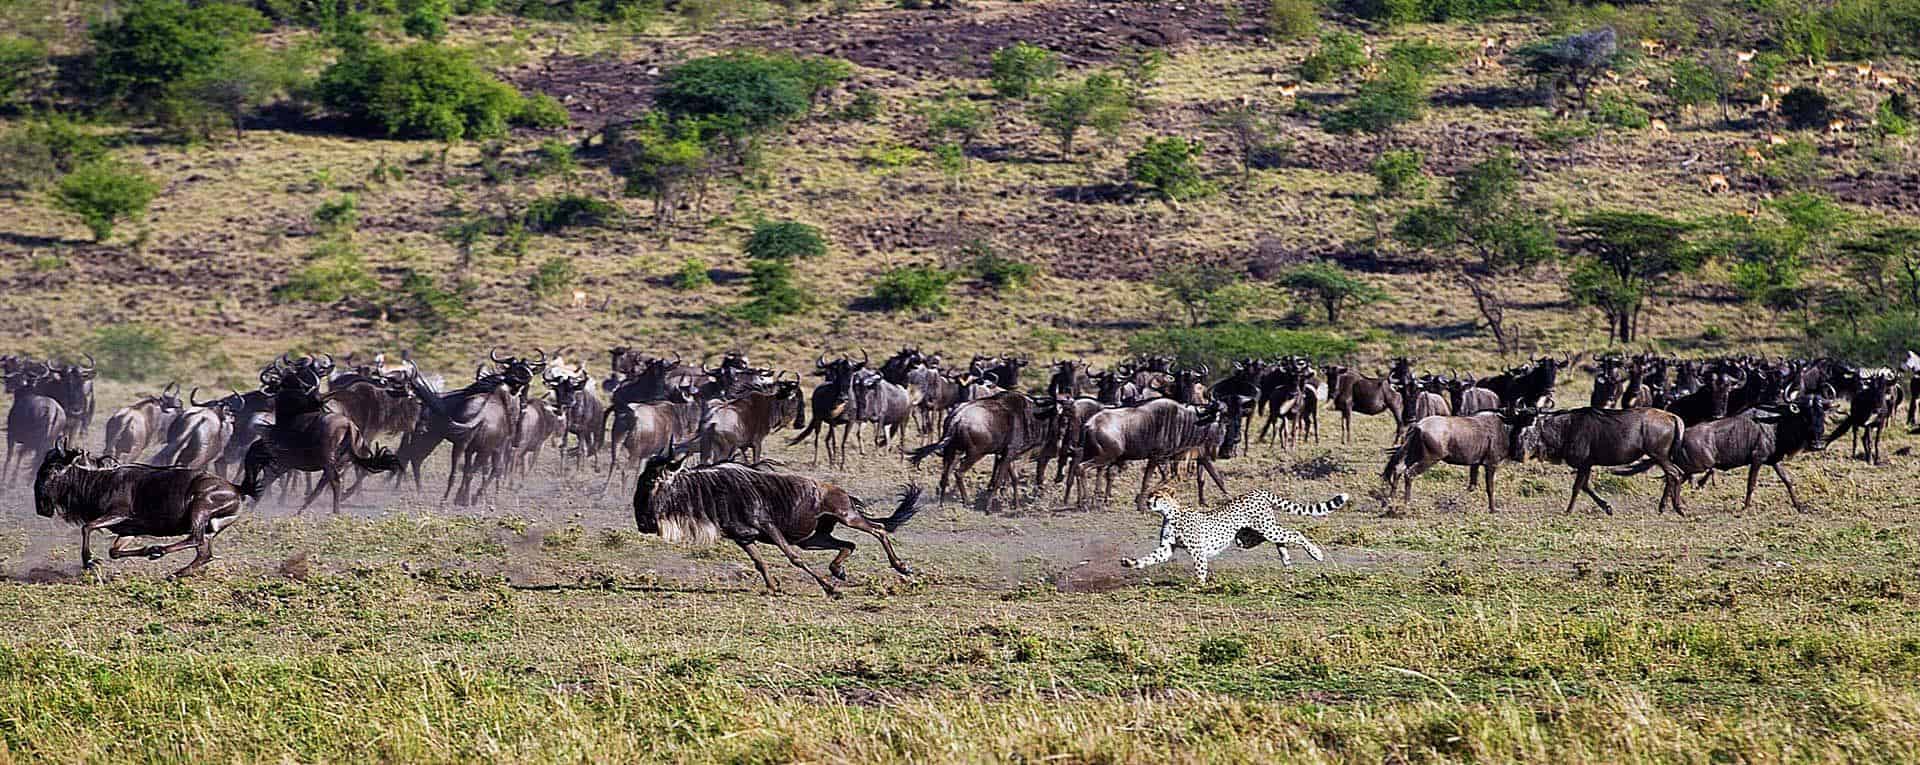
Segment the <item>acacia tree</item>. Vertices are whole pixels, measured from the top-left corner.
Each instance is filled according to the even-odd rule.
[[[1543,92],[1555,99],[1564,90],[1571,90],[1577,104],[1585,108],[1592,86],[1603,74],[1614,66],[1619,54],[1616,31],[1611,26],[1525,47],[1516,52],[1524,70],[1533,76]]]
[[[1382,291],[1356,278],[1337,265],[1322,262],[1305,265],[1290,270],[1280,278],[1279,283],[1303,299],[1320,303],[1329,324],[1337,324],[1343,307],[1374,302],[1385,296]]]
[[[1452,178],[1445,203],[1419,206],[1408,212],[1395,227],[1395,237],[1415,247],[1457,257],[1454,278],[1469,290],[1502,355],[1514,349],[1514,337],[1506,321],[1504,284],[1552,258],[1556,252],[1553,234],[1544,216],[1521,198],[1519,164],[1509,152],[1500,152]]]
[[[1652,213],[1633,211],[1604,211],[1586,215],[1573,225],[1574,249],[1583,255],[1569,278],[1569,288],[1577,302],[1598,308],[1609,320],[1610,339],[1629,344],[1638,336],[1639,320],[1647,301],[1656,295],[1658,286],[1670,274],[1695,270],[1702,261],[1702,250],[1688,242],[1687,235],[1694,228],[1693,224]]]

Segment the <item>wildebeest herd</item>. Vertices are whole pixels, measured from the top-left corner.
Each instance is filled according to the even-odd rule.
[[[561,474],[605,471],[601,491],[636,474],[633,503],[638,528],[671,541],[736,542],[775,587],[753,544],[772,544],[832,595],[836,587],[801,560],[798,549],[836,550],[827,572],[839,580],[855,544],[831,535],[841,525],[875,536],[897,572],[909,574],[888,536],[915,515],[921,489],[910,486],[887,518],[867,516],[864,502],[834,484],[786,472],[763,452],[766,439],[791,428],[790,446],[812,440],[814,462],[845,468],[848,451],[870,444],[914,465],[939,457],[937,498],[956,497],[989,514],[1016,502],[1048,502],[1049,471],[1065,505],[1084,506],[1111,494],[1116,473],[1140,463],[1137,509],[1188,473],[1203,503],[1207,479],[1228,492],[1216,464],[1263,443],[1280,450],[1320,439],[1320,411],[1337,411],[1346,442],[1353,417],[1387,414],[1397,428],[1383,471],[1382,504],[1411,499],[1412,479],[1439,463],[1468,467],[1469,492],[1484,478],[1488,511],[1496,510],[1495,473],[1506,461],[1544,460],[1574,469],[1569,512],[1584,493],[1610,515],[1613,508],[1590,484],[1595,467],[1628,476],[1658,468],[1665,483],[1657,509],[1682,512],[1682,488],[1722,470],[1747,469],[1745,511],[1762,467],[1773,469],[1796,509],[1806,509],[1781,463],[1850,433],[1855,455],[1876,464],[1886,460],[1880,439],[1903,405],[1913,427],[1920,358],[1910,352],[1898,367],[1863,368],[1834,359],[1680,359],[1658,356],[1542,357],[1491,375],[1417,373],[1410,359],[1395,358],[1379,377],[1297,356],[1236,361],[1223,371],[1161,357],[1136,358],[1101,369],[1080,361],[1057,361],[1035,380],[1025,358],[976,356],[962,366],[908,346],[875,365],[869,354],[815,357],[810,390],[799,373],[756,366],[741,352],[726,353],[715,366],[622,346],[611,349],[604,378],[565,353],[513,356],[490,350],[469,384],[455,388],[407,358],[283,354],[258,371],[258,387],[207,399],[174,383],[112,412],[97,454],[72,446],[88,438],[94,411],[95,365],[0,355],[0,376],[11,396],[0,488],[32,470],[35,510],[82,526],[82,563],[93,564],[87,537],[101,529],[117,536],[109,555],[155,557],[195,547],[188,574],[210,560],[212,537],[277,484],[283,501],[303,482],[302,511],[327,492],[334,512],[372,475],[387,474],[396,490],[409,474],[422,492],[422,467],[444,444],[450,470],[440,500],[473,505],[536,470],[550,445]],[[1554,396],[1560,376],[1583,365],[1594,377],[1588,406],[1558,410]],[[134,536],[186,536],[173,545],[123,549]],[[991,457],[986,485],[969,494],[966,476]],[[1275,540],[1244,530],[1241,547]]]

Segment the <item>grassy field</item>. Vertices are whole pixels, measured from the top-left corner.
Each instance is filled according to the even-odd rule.
[[[266,504],[224,535],[206,575],[180,583],[161,578],[185,560],[117,562],[82,576],[74,528],[33,516],[25,487],[0,489],[0,762],[583,762],[1918,762],[1920,758],[1920,517],[1912,434],[1891,433],[1884,467],[1848,459],[1844,442],[1788,464],[1813,512],[1797,513],[1769,475],[1750,514],[1735,517],[1744,474],[1688,493],[1691,516],[1653,515],[1656,479],[1596,478],[1621,513],[1563,512],[1570,476],[1552,465],[1503,467],[1496,515],[1445,466],[1418,480],[1413,504],[1382,509],[1376,494],[1391,423],[1362,417],[1350,446],[1333,437],[1285,454],[1265,445],[1221,465],[1234,491],[1268,487],[1305,501],[1350,492],[1349,509],[1298,526],[1330,556],[1284,569],[1270,550],[1229,552],[1202,588],[1180,560],[1143,574],[1117,565],[1153,547],[1159,518],[1132,511],[1129,478],[1111,506],[1056,510],[1057,494],[998,516],[950,505],[929,509],[899,534],[914,580],[894,578],[872,544],[855,556],[849,597],[829,601],[797,570],[776,568],[787,594],[771,597],[737,549],[677,550],[634,531],[629,489],[543,464],[526,484],[467,510],[408,492],[363,494],[338,518]],[[1607,128],[1563,146],[1547,139],[1568,125],[1529,97],[1522,74],[1473,61],[1482,39],[1513,46],[1571,30],[1564,18],[1374,27],[1331,13],[1321,27],[1361,32],[1377,54],[1399,41],[1436,41],[1463,54],[1429,73],[1434,93],[1422,119],[1374,138],[1328,135],[1318,118],[1361,84],[1357,73],[1281,95],[1315,40],[1272,42],[1254,31],[1267,3],[989,2],[930,13],[856,3],[753,9],[717,22],[569,23],[457,16],[448,36],[509,82],[565,99],[575,127],[454,145],[345,136],[318,124],[182,143],[148,125],[107,119],[87,127],[163,186],[151,209],[102,245],[36,188],[0,189],[0,352],[65,353],[102,346],[102,326],[162,327],[147,380],[102,382],[100,415],[159,385],[249,386],[261,361],[285,350],[413,351],[427,369],[458,380],[493,345],[567,350],[600,374],[610,345],[697,356],[744,349],[759,363],[807,370],[815,354],[920,345],[960,361],[977,352],[1113,362],[1138,332],[1186,321],[1150,281],[1168,265],[1206,262],[1253,274],[1265,265],[1331,260],[1385,295],[1336,323],[1265,282],[1241,319],[1351,339],[1361,370],[1407,354],[1424,370],[1493,372],[1506,364],[1447,262],[1375,237],[1409,205],[1441,198],[1444,178],[1504,148],[1521,159],[1526,198],[1560,223],[1596,209],[1645,209],[1688,218],[1756,212],[1785,192],[1742,156],[1776,130],[1746,103],[1727,122],[1673,108],[1657,83],[1692,50],[1640,55],[1625,27],[1629,57],[1599,94],[1638,102],[1672,130]],[[717,183],[667,231],[588,147],[572,178],[527,173],[543,140],[585,146],[600,125],[638,115],[664,66],[740,46],[848,56],[859,66],[811,117],[768,138],[758,165]],[[1000,43],[1033,38],[1062,52],[1070,80],[1119,64],[1148,30],[1184,36],[1141,90],[1138,117],[1062,157],[1027,105],[989,99],[984,58]],[[1920,223],[1920,143],[1874,136],[1861,122],[1887,94],[1870,81],[1792,61],[1776,84],[1821,86],[1853,127],[1788,134],[1818,149],[1809,189],[1832,199],[1860,225]],[[1658,283],[1635,348],[1689,356],[1802,351],[1801,316],[1743,303],[1721,263]],[[467,311],[439,327],[381,312],[374,297],[313,304],[275,294],[331,240],[349,242],[388,297],[418,273],[458,291]],[[766,328],[730,316],[747,291],[741,241],[760,219],[796,219],[824,229],[831,252],[795,266],[810,308]],[[963,266],[962,246],[975,238],[1044,271],[1037,283],[1004,295],[963,278],[941,311],[885,313],[866,300],[879,273],[907,263]],[[1609,342],[1604,319],[1570,300],[1562,262],[1509,284],[1521,352],[1597,355]],[[611,225],[531,236],[517,255],[501,235],[483,236],[463,286],[448,226],[566,190],[608,199],[623,213]],[[1123,164],[1150,137],[1200,138],[1213,195],[1172,205],[1128,190]],[[880,505],[906,483],[938,480],[872,448],[843,473],[808,466],[809,450],[779,445],[770,454]],[[947,93],[992,115],[958,178],[934,161],[923,109]],[[1245,102],[1272,119],[1285,159],[1242,178],[1216,116]],[[1435,183],[1418,199],[1380,200],[1367,164],[1388,148],[1420,149]],[[557,257],[579,274],[551,296],[529,289],[540,265]],[[352,194],[358,224],[323,233],[315,209]],[[85,9],[62,4],[61,55],[82,47]],[[689,259],[705,264],[714,284],[689,291],[671,285]],[[1839,262],[1816,258],[1807,289],[1847,283]],[[1872,64],[1910,90],[1914,62],[1894,55]],[[872,119],[835,119],[858,92],[879,97]],[[1587,375],[1575,372],[1559,398],[1585,402]],[[274,47],[311,43],[311,31],[277,29]],[[0,115],[0,134],[32,120]]]
[[[1798,514],[1769,480],[1750,515],[1737,517],[1738,476],[1691,495],[1694,516],[1651,515],[1657,480],[1601,479],[1602,492],[1625,500],[1619,516],[1561,512],[1568,480],[1561,467],[1527,465],[1502,471],[1501,514],[1486,515],[1456,469],[1419,480],[1413,505],[1382,512],[1372,493],[1389,423],[1363,419],[1352,447],[1327,442],[1284,455],[1264,446],[1226,464],[1230,488],[1271,487],[1304,500],[1350,491],[1350,509],[1298,526],[1330,553],[1283,570],[1270,550],[1231,552],[1209,587],[1194,582],[1183,559],[1142,574],[1116,564],[1151,547],[1158,521],[1119,502],[1090,511],[1053,510],[1049,501],[990,517],[951,505],[929,511],[900,533],[902,554],[922,573],[909,583],[892,576],[871,544],[854,559],[849,597],[828,601],[796,569],[775,568],[787,594],[767,596],[737,549],[676,550],[633,531],[626,489],[601,494],[598,475],[537,479],[481,508],[458,512],[409,493],[363,497],[338,518],[267,507],[228,531],[208,575],[181,583],[158,578],[182,560],[115,562],[100,579],[78,576],[73,528],[26,516],[27,498],[14,491],[0,538],[0,609],[12,616],[0,652],[0,750],[18,760],[383,761],[646,759],[685,761],[1002,761],[1135,762],[1249,760],[1908,761],[1920,756],[1920,577],[1910,455],[1873,469],[1833,449],[1791,466],[1815,512]],[[917,476],[887,453],[858,454],[846,475],[807,469],[804,445],[773,454],[876,501]]]

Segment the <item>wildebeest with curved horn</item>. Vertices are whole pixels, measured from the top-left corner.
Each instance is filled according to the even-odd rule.
[[[349,465],[373,474],[395,470],[399,462],[382,446],[366,452],[356,425],[345,416],[327,409],[317,389],[333,368],[330,359],[322,361],[309,357],[277,366],[261,375],[263,384],[273,394],[274,422],[249,449],[244,460],[245,478],[242,485],[255,488],[250,497],[291,471],[318,472],[322,475],[301,506],[302,511],[312,504],[323,490],[331,490],[332,510],[338,514],[342,491],[340,484]]]
[[[450,445],[450,470],[442,501],[452,494],[456,478],[460,479],[460,490],[453,497],[455,506],[466,506],[484,493],[509,465],[522,407],[522,400],[535,374],[544,369],[547,355],[537,349],[538,359],[530,361],[511,356],[502,358],[496,349],[489,351],[489,359],[495,366],[494,371],[482,375],[473,383],[459,390],[443,394],[431,390],[415,374],[410,377],[415,396],[422,401],[424,418],[434,421],[434,426],[443,430]],[[475,473],[483,473],[479,491],[472,492],[472,481]]]
[[[10,484],[15,471],[13,467],[17,458],[22,472],[32,469],[67,431],[67,411],[56,398],[38,392],[54,373],[45,363],[32,362],[19,366],[4,378],[5,389],[14,397],[7,416],[6,452],[4,461],[0,461],[0,485]]]
[[[189,393],[188,401],[191,407],[174,419],[166,433],[163,448],[155,455],[154,464],[206,470],[224,455],[235,431],[235,417],[231,407],[235,397],[231,396],[204,403],[198,401],[196,388]]]
[[[892,516],[871,519],[861,512],[862,503],[837,486],[794,475],[776,473],[732,462],[682,469],[684,455],[650,457],[638,481],[633,502],[637,527],[642,533],[658,534],[669,543],[707,545],[723,538],[738,545],[754,563],[770,592],[780,591],[753,544],[774,543],[792,564],[812,576],[830,598],[839,594],[834,585],[814,571],[799,555],[799,549],[837,550],[828,570],[837,580],[846,581],[844,564],[856,545],[831,536],[836,525],[845,525],[878,538],[893,568],[904,577],[913,572],[897,555],[889,537],[916,514],[919,487],[908,487]]]
[[[1590,407],[1556,412],[1516,411],[1510,426],[1518,429],[1518,451],[1510,455],[1516,461],[1537,458],[1571,467],[1577,472],[1566,511],[1570,513],[1583,491],[1607,514],[1614,514],[1610,505],[1589,487],[1593,467],[1625,466],[1644,458],[1651,459],[1670,479],[1682,476],[1672,457],[1675,445],[1683,439],[1687,426],[1677,415],[1658,409],[1605,410]]]
[[[421,403],[412,395],[408,370],[374,375],[371,368],[360,371],[351,371],[331,378],[328,392],[322,399],[354,423],[364,441],[362,448],[375,439],[385,436],[402,436],[413,430],[419,418]]]
[[[1759,406],[1735,415],[1688,427],[1675,449],[1673,460],[1682,475],[1677,479],[1669,476],[1665,494],[1673,499],[1678,513],[1678,497],[1686,478],[1701,474],[1702,485],[1715,470],[1748,469],[1745,496],[1740,512],[1749,510],[1761,466],[1771,466],[1786,488],[1789,499],[1797,510],[1806,511],[1782,466],[1785,460],[1803,451],[1819,451],[1825,448],[1826,440],[1823,434],[1829,403],[1823,396],[1807,395],[1785,404]],[[1633,475],[1646,471],[1653,464],[1653,460],[1643,460],[1632,467],[1613,471],[1616,475]]]
[[[689,440],[700,427],[702,416],[700,403],[674,391],[667,400],[644,403],[631,403],[610,411],[611,428],[615,436],[609,443],[610,460],[606,486],[610,486],[617,469],[623,478],[629,468],[643,468],[647,458],[668,453],[676,442]],[[627,455],[626,461],[620,460],[623,449]]]
[[[788,441],[789,445],[799,444],[810,436],[814,439],[813,463],[818,464],[821,433],[825,434],[828,462],[844,466],[852,420],[850,416],[853,375],[867,366],[868,357],[863,349],[861,361],[856,363],[845,357],[827,363],[823,353],[816,361],[816,374],[825,380],[814,388],[810,403],[812,419],[801,432]],[[838,446],[838,459],[836,460],[836,442]]]
[[[92,532],[104,530],[117,536],[108,552],[111,559],[140,556],[155,559],[191,547],[197,550],[193,560],[169,578],[190,575],[212,560],[212,539],[236,518],[244,497],[258,495],[257,484],[241,489],[215,474],[199,469],[145,465],[119,465],[114,460],[89,457],[84,451],[57,444],[40,464],[34,487],[36,513],[44,517],[58,516],[81,527],[81,558],[84,569],[94,565],[90,544]],[[155,545],[136,550],[123,549],[125,543],[139,536],[155,537],[186,536],[185,540],[168,545]]]
[[[46,365],[51,374],[40,382],[41,393],[52,398],[61,404],[66,413],[65,436],[77,439],[89,433],[95,410],[94,384],[97,372],[96,363],[91,354],[84,354],[87,364]]]
[[[1401,398],[1391,383],[1392,377],[1411,365],[1406,359],[1396,359],[1393,370],[1387,378],[1368,378],[1346,367],[1331,365],[1327,367],[1327,384],[1334,409],[1342,415],[1343,443],[1351,443],[1351,421],[1354,413],[1372,416],[1387,413],[1395,420],[1396,432],[1400,426]]]
[[[1142,509],[1158,468],[1198,449],[1217,450],[1233,442],[1235,422],[1222,431],[1209,427],[1217,417],[1232,415],[1217,403],[1201,408],[1164,398],[1151,400],[1135,406],[1106,409],[1090,417],[1081,427],[1081,444],[1070,468],[1063,501],[1071,501],[1074,485],[1082,485],[1082,500],[1089,498],[1091,487],[1084,484],[1088,470],[1102,469],[1128,461],[1145,461],[1141,490],[1134,503]],[[1211,474],[1223,493],[1228,490],[1208,460],[1201,460],[1198,468]]]
[[[937,452],[942,456],[941,478],[936,496],[944,501],[947,483],[952,480],[961,499],[966,499],[964,476],[980,459],[994,455],[995,461],[987,488],[979,493],[975,506],[991,511],[994,496],[1002,486],[1010,486],[1018,480],[1012,463],[1029,451],[1041,446],[1048,435],[1048,426],[1059,412],[1058,402],[1050,398],[1037,399],[1014,392],[1003,392],[992,396],[962,403],[950,414],[941,438],[912,452],[908,459],[915,465]]]
[[[804,429],[806,412],[798,380],[785,380],[763,386],[744,395],[713,407],[705,414],[694,445],[701,453],[702,462],[711,464],[736,458],[743,451],[751,453],[752,461],[762,460],[762,446],[766,437],[790,418],[795,429]]]
[[[1518,453],[1517,431],[1511,426],[1512,412],[1489,410],[1463,416],[1436,416],[1423,418],[1407,428],[1399,442],[1391,451],[1381,476],[1387,487],[1381,504],[1390,504],[1396,483],[1403,484],[1403,501],[1411,502],[1412,480],[1440,462],[1469,467],[1469,492],[1474,489],[1482,467],[1486,473],[1486,493],[1488,512],[1496,512],[1494,480],[1496,467]]]
[[[861,370],[854,375],[851,393],[851,408],[849,413],[856,430],[869,423],[875,426],[874,442],[878,446],[886,446],[890,439],[898,451],[904,454],[905,448],[904,440],[906,424],[912,413],[910,397],[906,388],[886,380],[882,374],[869,370]]]
[[[583,364],[571,375],[561,375],[550,369],[542,376],[552,393],[563,420],[562,453],[566,455],[566,435],[572,435],[575,439],[574,463],[576,467],[584,461],[595,457],[603,444],[606,408],[591,390],[589,373]]]
[[[163,438],[172,423],[184,408],[177,394],[178,383],[170,383],[158,393],[143,397],[114,412],[106,423],[104,457],[125,461],[139,458],[158,439]]]

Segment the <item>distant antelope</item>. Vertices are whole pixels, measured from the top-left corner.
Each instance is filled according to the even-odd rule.
[[[572,301],[571,306],[575,309],[585,309],[587,302],[587,294],[584,290],[578,289],[572,290]]]
[[[1897,88],[1900,83],[1897,77],[1882,75],[1875,79],[1876,86],[1889,90],[1893,90]]]
[[[1828,133],[1831,135],[1839,135],[1846,132],[1847,122],[1843,119],[1836,118],[1829,121],[1828,126]]]
[[[1783,136],[1776,133],[1768,133],[1765,138],[1770,146],[1778,146],[1785,145],[1789,141]]]
[[[1287,98],[1292,98],[1296,97],[1300,87],[1298,83],[1289,83],[1279,86],[1278,91],[1281,96]]]
[[[1858,78],[1862,79],[1866,79],[1872,76],[1874,69],[1872,62],[1865,62],[1855,66],[1854,70]]]
[[[1748,159],[1755,162],[1759,162],[1764,160],[1764,156],[1758,148],[1749,146],[1743,150],[1743,155]]]
[[[1649,55],[1655,55],[1662,49],[1662,44],[1659,40],[1650,38],[1644,38],[1639,41],[1639,43],[1645,53]]]
[[[1653,132],[1666,134],[1670,132],[1667,124],[1664,120],[1657,118],[1650,119],[1649,127]]]
[[[1772,110],[1774,105],[1770,94],[1763,94],[1758,105],[1758,110],[1762,112],[1767,112]]]
[[[1791,92],[1792,88],[1792,85],[1787,83],[1779,83],[1772,86],[1773,94],[1783,96]]]
[[[1746,51],[1736,53],[1736,59],[1738,63],[1745,64],[1753,62],[1758,52],[1752,48]]]
[[[1822,71],[1823,77],[1828,78],[1836,77],[1840,74],[1838,68],[1833,66],[1825,66]]]
[[[1705,191],[1709,193],[1720,193],[1730,191],[1730,181],[1724,174],[1714,173],[1705,176],[1702,182]]]
[[[1643,76],[1642,77],[1638,77],[1633,80],[1633,84],[1640,89],[1647,89],[1650,85],[1650,80]]]
[[[1604,76],[1611,82],[1618,82],[1620,78],[1616,72],[1609,70],[1604,72]]]

